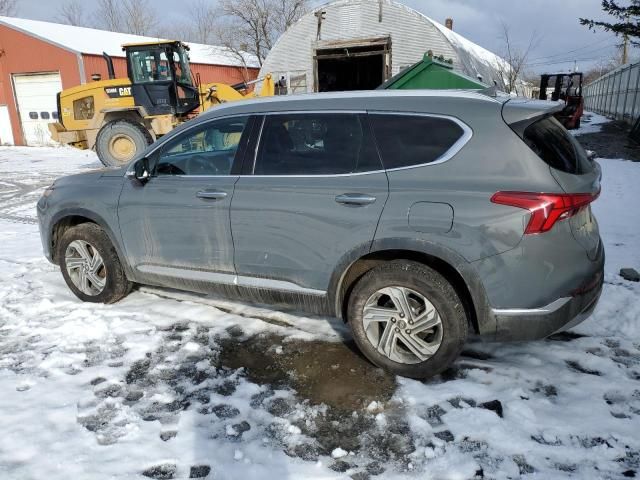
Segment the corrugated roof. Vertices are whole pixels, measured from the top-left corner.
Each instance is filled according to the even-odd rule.
[[[101,55],[105,52],[114,57],[123,57],[122,44],[131,43],[154,42],[162,39],[75,26],[20,18],[0,16],[0,23],[78,53]],[[231,51],[225,47],[208,45],[187,42],[190,48],[189,55],[192,63],[213,65],[236,66],[243,66],[242,61]],[[248,53],[243,54],[246,65],[250,67],[260,67],[256,57]]]

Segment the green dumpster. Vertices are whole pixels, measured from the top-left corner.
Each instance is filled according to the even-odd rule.
[[[489,86],[479,81],[454,70],[452,65],[446,62],[436,60],[427,53],[422,60],[411,66],[405,69],[382,84],[378,89],[487,89]]]

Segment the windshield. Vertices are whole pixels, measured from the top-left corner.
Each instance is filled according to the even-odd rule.
[[[170,47],[160,48],[149,47],[131,52],[131,63],[133,75],[134,83],[162,82],[171,81],[175,71],[175,78],[178,83],[183,84],[192,85],[192,81],[189,63],[189,59],[186,51],[183,47],[173,48]]]
[[[176,79],[178,83],[189,84],[191,86],[192,82],[188,55],[184,47],[181,47],[173,51],[173,59],[175,71]]]
[[[172,80],[172,75],[167,54],[164,50],[156,48],[147,48],[134,51],[131,54],[131,64],[133,75],[133,79],[135,83],[141,83]]]

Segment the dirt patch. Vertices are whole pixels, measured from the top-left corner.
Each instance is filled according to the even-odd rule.
[[[617,159],[622,158],[640,162],[640,146],[628,137],[630,126],[623,122],[613,121],[601,125],[601,132],[585,134],[576,136],[576,138],[586,149],[595,151],[599,158],[606,158]],[[583,117],[584,124],[588,124],[588,114]]]
[[[275,388],[293,388],[302,399],[306,399],[313,404],[325,404],[338,410],[347,411],[362,409],[374,401],[387,402],[392,396],[397,386],[394,376],[374,366],[359,354],[353,342],[337,343],[317,341],[291,341],[275,335],[258,335],[243,341],[234,338],[222,341],[219,362],[225,367],[236,369],[244,367],[248,378],[255,383],[270,385]]]

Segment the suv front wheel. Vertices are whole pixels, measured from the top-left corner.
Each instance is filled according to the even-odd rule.
[[[131,291],[132,283],[127,279],[115,249],[108,236],[100,226],[92,223],[84,223],[68,229],[63,235],[59,244],[58,257],[62,274],[68,286],[78,298],[86,302],[103,303],[113,303],[124,297]]]
[[[451,284],[440,274],[427,266],[411,261],[392,261],[372,269],[357,282],[349,298],[348,319],[356,343],[365,356],[376,365],[399,375],[415,378],[427,378],[442,372],[458,357],[464,345],[468,330],[468,323],[463,305]]]

